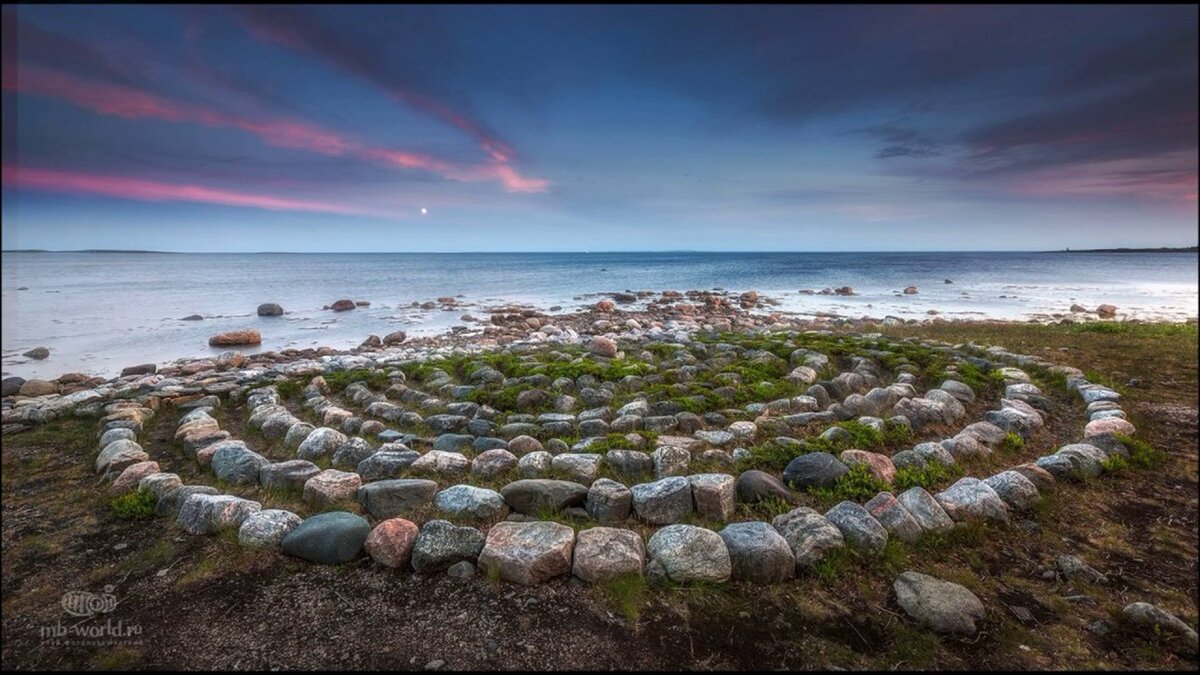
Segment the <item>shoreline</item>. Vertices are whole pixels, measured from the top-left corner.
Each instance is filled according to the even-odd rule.
[[[448,297],[426,303],[420,309],[469,312],[458,318],[464,323],[427,333],[418,325],[419,334],[404,337],[401,351],[436,352],[476,347],[482,350],[519,344],[583,344],[591,334],[635,341],[647,335],[655,340],[668,333],[686,335],[698,332],[770,328],[809,330],[839,329],[872,330],[891,325],[916,325],[958,323],[983,324],[1082,324],[1086,323],[1195,324],[1195,315],[1178,322],[1125,317],[1116,306],[1104,313],[1075,305],[1072,312],[1034,312],[1025,319],[989,317],[948,317],[929,309],[925,318],[903,318],[895,315],[850,317],[834,311],[798,312],[777,310],[780,300],[755,291],[687,291],[578,293],[574,300],[597,301],[574,311],[552,304],[545,312],[528,303],[464,303]],[[59,394],[67,394],[121,380],[120,371],[152,364],[160,374],[197,374],[236,351],[247,363],[271,365],[384,350],[379,334],[365,334],[359,346],[343,347],[320,345],[264,350],[259,344],[224,348],[210,347],[210,353],[102,367],[115,375],[104,376],[85,369],[61,372],[55,377],[24,377],[7,371],[10,366],[30,363],[30,359],[5,363],[5,397],[10,396],[11,381],[59,382]],[[851,297],[855,293],[826,288],[799,294]],[[395,331],[397,324],[379,324],[380,333]],[[5,350],[6,359],[17,356],[18,350]],[[214,334],[227,331],[213,328]]]

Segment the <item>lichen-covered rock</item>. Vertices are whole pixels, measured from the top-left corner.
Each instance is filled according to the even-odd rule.
[[[302,496],[303,501],[318,508],[322,508],[340,502],[354,499],[358,490],[362,485],[361,477],[356,473],[342,471],[334,469],[327,469],[309,478],[304,484]]]
[[[854,449],[849,449],[842,452],[839,457],[840,461],[848,467],[859,465],[865,466],[875,478],[888,484],[892,483],[895,477],[896,468],[891,458],[881,454]]]
[[[100,474],[111,472],[118,472],[133,464],[149,460],[149,456],[136,442],[126,439],[122,439],[113,442],[104,447],[96,458],[95,464],[96,472]]]
[[[897,496],[897,500],[913,517],[924,530],[930,532],[941,532],[953,529],[954,522],[934,497],[923,488],[918,486],[909,489]]]
[[[1024,511],[1033,507],[1041,496],[1035,485],[1019,471],[1009,470],[994,475],[984,480],[1011,509],[1018,511]]]
[[[668,524],[675,523],[693,511],[692,488],[687,478],[674,476],[649,483],[638,484],[631,487],[634,511],[638,517],[650,524]]]
[[[695,474],[687,477],[692,489],[692,497],[695,509],[698,515],[703,518],[714,521],[723,522],[730,520],[734,514],[736,506],[735,501],[735,479],[731,475],[715,473]]]
[[[982,481],[971,477],[963,477],[945,490],[937,494],[935,498],[949,516],[956,522],[963,522],[971,520],[986,520],[1009,523],[1009,510],[1006,504],[992,488]]]
[[[155,495],[156,501],[160,499],[169,492],[182,485],[182,481],[178,475],[173,473],[153,473],[141,478],[137,486],[137,490],[147,490]]]
[[[985,618],[985,611],[982,602],[965,587],[913,571],[906,571],[897,578],[893,585],[898,603],[909,615],[941,633],[973,635],[977,629],[977,624]]]
[[[299,516],[289,511],[276,509],[259,510],[249,515],[242,523],[238,532],[238,539],[240,544],[251,548],[268,549],[277,549],[284,537],[301,524],[302,520]]]
[[[174,518],[178,516],[183,503],[193,494],[214,495],[220,494],[214,487],[203,485],[180,485],[164,492],[159,498],[156,505],[156,515]]]
[[[564,453],[553,457],[552,462],[552,468],[561,473],[571,480],[588,486],[597,478],[603,458],[601,454],[587,453]]]
[[[502,518],[508,514],[508,507],[503,497],[494,490],[467,485],[455,485],[437,492],[434,498],[434,505],[442,512],[452,516],[480,520],[493,520]]]
[[[772,525],[784,538],[793,552],[798,567],[807,567],[821,560],[829,550],[842,547],[845,543],[841,530],[816,511],[807,507],[798,507],[787,513],[776,516],[772,521]]]
[[[632,507],[632,493],[624,484],[605,478],[599,478],[589,487],[586,499],[586,509],[589,516],[597,522],[605,525],[625,522],[629,517]]]
[[[888,534],[906,542],[913,542],[920,538],[924,531],[913,515],[890,493],[882,491],[865,504],[864,508],[887,530]]]
[[[238,528],[250,514],[261,510],[260,503],[228,495],[218,495],[195,493],[187,497],[182,503],[176,521],[188,534],[211,534],[226,528]]]
[[[314,563],[333,565],[348,562],[357,558],[371,530],[369,523],[362,517],[343,511],[334,511],[315,515],[305,520],[282,539],[280,545],[282,552]]]
[[[357,465],[356,470],[365,482],[396,478],[421,456],[418,452],[411,450],[387,450],[382,449],[363,460]]]
[[[471,461],[463,455],[455,452],[447,452],[435,450],[430,450],[412,463],[409,467],[410,471],[414,473],[435,475],[443,477],[455,477],[465,475],[470,469]]]
[[[455,563],[465,561],[475,564],[485,544],[486,538],[483,532],[473,527],[465,526],[456,526],[446,520],[433,520],[425,523],[421,528],[412,551],[412,568],[419,573],[431,573],[445,570]]]
[[[795,557],[785,538],[767,522],[750,521],[730,524],[720,531],[719,535],[725,543],[731,560],[731,579],[761,584],[777,583],[792,578],[795,567]]]
[[[315,464],[306,460],[295,459],[276,463],[269,463],[262,466],[259,471],[259,483],[266,489],[300,490],[309,479],[321,472],[320,468]]]
[[[520,476],[527,479],[541,478],[547,475],[551,468],[553,456],[547,451],[535,451],[522,456],[518,461],[517,469]]]
[[[1187,653],[1196,654],[1198,645],[1198,633],[1181,619],[1170,613],[1152,604],[1144,602],[1134,602],[1123,608],[1122,615],[1125,620],[1138,628],[1149,629],[1155,633],[1173,633],[1179,637]]]
[[[623,528],[593,527],[579,532],[576,537],[572,571],[575,576],[590,583],[596,583],[628,575],[642,575],[645,562],[645,549],[641,537],[635,532]]]
[[[492,526],[487,535],[485,545],[478,558],[478,567],[497,575],[504,580],[525,585],[534,585],[571,571],[575,537],[573,529],[562,524],[548,521],[528,522],[502,522]]]
[[[676,583],[719,582],[728,580],[732,573],[732,566],[728,550],[723,540],[716,532],[695,526],[678,524],[660,528],[649,540],[646,547],[648,556],[647,575],[651,580],[660,581],[668,580]]]
[[[233,485],[246,485],[258,483],[261,468],[271,462],[267,459],[243,446],[232,443],[223,443],[221,448],[212,455],[211,466],[217,479]]]
[[[471,474],[483,478],[491,478],[503,474],[516,468],[519,460],[517,456],[505,449],[495,448],[483,452],[474,458],[471,465]]]
[[[416,524],[403,518],[391,518],[381,522],[373,529],[364,542],[363,547],[375,562],[391,568],[403,568],[409,565],[419,530]]]
[[[328,427],[318,427],[308,434],[298,447],[296,455],[299,459],[312,460],[331,455],[342,444],[348,440],[345,434]]]
[[[658,448],[651,454],[655,477],[660,479],[666,477],[686,475],[691,458],[690,452],[683,448],[666,445]]]
[[[823,516],[840,530],[846,543],[856,548],[870,552],[882,551],[887,542],[889,532],[862,506],[852,501],[842,501],[827,511]]]
[[[357,467],[359,463],[373,455],[377,451],[367,441],[359,437],[352,437],[337,447],[332,457],[332,465],[337,468],[348,468],[353,469]]]
[[[364,509],[376,519],[385,519],[413,512],[432,503],[438,487],[435,481],[424,479],[388,479],[365,484],[357,490],[357,499]]]
[[[110,494],[120,495],[137,489],[141,481],[148,476],[159,473],[159,464],[151,460],[128,465],[113,482],[109,489]]]

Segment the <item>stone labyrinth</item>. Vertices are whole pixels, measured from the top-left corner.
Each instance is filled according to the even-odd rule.
[[[1100,476],[1126,448],[1134,429],[1119,405],[1118,392],[1087,381],[1080,371],[998,348],[811,331],[696,335],[685,342],[621,341],[596,336],[585,344],[510,348],[490,353],[425,355],[422,359],[375,355],[335,356],[289,364],[286,369],[201,373],[189,382],[158,383],[155,411],[135,375],[110,400],[91,403],[103,417],[95,470],[112,481],[112,493],[145,499],[192,536],[236,531],[239,543],[322,564],[342,564],[364,555],[401,573],[474,575],[533,585],[568,574],[592,584],[636,574],[653,583],[723,582],[778,583],[809,573],[836,549],[872,556],[895,538],[906,543],[969,521],[1014,524],[1060,481]],[[962,587],[908,572],[895,582],[900,605],[919,617],[922,593],[952,594]],[[923,616],[935,629],[972,631],[969,619]]]

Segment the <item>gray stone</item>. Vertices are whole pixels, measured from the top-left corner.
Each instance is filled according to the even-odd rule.
[[[437,489],[437,483],[431,480],[419,479],[391,479],[372,482],[357,489],[357,499],[364,509],[376,519],[385,519],[413,512],[432,503]]]
[[[588,487],[574,482],[549,479],[523,479],[508,484],[502,488],[501,493],[511,509],[522,514],[536,516],[543,511],[559,512],[568,507],[585,505]]]
[[[828,521],[825,517],[808,507],[798,507],[787,513],[776,516],[772,522],[773,527],[784,537],[793,553],[798,567],[808,567],[822,559],[828,550],[844,547],[844,538],[840,529]]]
[[[725,522],[733,517],[735,510],[735,480],[732,475],[714,473],[692,475],[687,477],[692,489],[692,497],[697,514],[702,518],[714,521]]]
[[[178,515],[183,503],[189,497],[194,494],[213,495],[220,494],[214,487],[203,485],[182,485],[173,489],[168,490],[159,497],[156,507],[156,515],[174,518]]]
[[[865,504],[864,508],[887,530],[888,534],[906,542],[913,542],[920,538],[924,531],[922,527],[908,510],[889,492],[881,492]]]
[[[1021,473],[1014,470],[1007,470],[983,480],[1011,509],[1018,511],[1024,511],[1033,507],[1040,497],[1038,490],[1034,484]]]
[[[975,399],[975,394],[972,388],[965,383],[953,380],[947,380],[942,383],[940,388],[948,393],[964,404],[971,404]]]
[[[783,482],[771,474],[758,470],[749,470],[740,474],[735,483],[735,491],[738,502],[754,504],[769,498],[779,499],[786,503],[792,503],[794,498]]]
[[[508,507],[501,495],[494,490],[466,485],[455,485],[437,492],[434,498],[434,504],[439,510],[452,516],[485,520],[493,520],[502,518],[508,514]]]
[[[491,478],[508,472],[516,468],[518,464],[517,456],[505,449],[497,448],[484,451],[472,460],[471,474],[483,478]]]
[[[242,445],[231,443],[226,443],[213,454],[211,464],[214,473],[217,479],[233,485],[241,485],[258,484],[261,468],[271,462],[265,458]]]
[[[104,447],[96,458],[95,467],[97,473],[117,472],[135,463],[149,460],[149,455],[134,441],[124,439],[111,442]]]
[[[321,427],[313,430],[299,445],[296,454],[298,458],[312,461],[324,456],[330,455],[343,443],[347,440],[346,435],[335,429],[327,427]]]
[[[1071,555],[1061,555],[1056,560],[1056,566],[1063,576],[1072,581],[1094,584],[1104,584],[1108,581],[1106,576],[1086,563],[1081,558]]]
[[[357,465],[356,470],[365,482],[376,481],[386,479],[397,478],[421,456],[418,452],[411,450],[381,450],[363,460]]]
[[[588,491],[586,501],[586,509],[589,516],[597,522],[605,525],[625,522],[629,517],[632,507],[632,493],[627,487],[620,483],[606,478],[601,478],[592,483]]]
[[[444,477],[452,477],[464,475],[470,470],[471,460],[459,453],[431,450],[409,464],[409,470],[414,473],[432,474]]]
[[[285,536],[301,524],[302,520],[299,516],[287,510],[269,509],[259,511],[251,514],[242,522],[238,534],[239,543],[244,546],[262,549],[277,549]]]
[[[800,489],[811,487],[832,487],[838,478],[849,472],[848,467],[831,454],[823,452],[813,452],[795,457],[786,467],[783,474],[783,479],[785,483],[795,488]]]
[[[668,445],[657,448],[651,455],[654,467],[654,474],[656,478],[661,478],[686,475],[691,457],[690,452],[685,449]]]
[[[964,522],[970,520],[986,520],[1009,523],[1009,509],[996,492],[984,482],[972,477],[963,477],[945,490],[937,494],[935,498],[949,516],[956,522]]]
[[[693,502],[691,486],[687,478],[675,476],[648,483],[634,485],[631,489],[634,513],[643,520],[651,524],[666,524],[675,523],[693,511]]]
[[[626,449],[610,449],[605,455],[605,464],[624,476],[636,479],[650,474],[654,468],[654,461],[650,455],[642,451]]]
[[[99,447],[102,449],[114,442],[120,440],[128,440],[136,443],[137,435],[133,430],[125,428],[119,428],[117,429],[111,429],[103,433],[99,441]]]
[[[648,556],[647,575],[653,580],[668,580],[675,583],[720,582],[728,580],[732,573],[732,566],[728,550],[723,540],[716,532],[691,525],[670,525],[660,529],[651,536],[646,547]]]
[[[795,557],[786,539],[768,523],[755,521],[730,524],[720,531],[719,535],[726,545],[731,561],[732,579],[761,584],[777,583],[791,578],[794,574]]]
[[[176,521],[188,534],[212,534],[227,528],[238,528],[249,515],[262,509],[260,503],[228,495],[192,493],[182,503]]]
[[[264,488],[273,489],[297,490],[302,488],[309,479],[320,473],[321,469],[311,462],[297,459],[282,462],[265,464],[260,468],[258,481]]]
[[[474,565],[485,545],[486,538],[484,533],[473,527],[465,526],[456,526],[446,520],[433,520],[427,522],[422,526],[412,552],[412,567],[419,573],[430,573],[445,570],[457,563],[464,561]]]
[[[302,497],[303,501],[316,507],[321,508],[354,498],[362,484],[361,478],[357,473],[340,471],[335,469],[327,469],[313,476],[306,481],[303,488]]]
[[[971,635],[976,632],[978,622],[984,619],[985,611],[982,602],[965,587],[913,571],[907,571],[900,575],[893,584],[898,603],[908,614],[938,632]]]
[[[293,425],[288,429],[283,442],[284,447],[290,450],[297,450],[303,442],[315,429],[314,425],[303,422],[300,422]]]
[[[351,561],[358,557],[371,530],[369,523],[364,518],[348,512],[335,511],[315,515],[305,520],[282,539],[280,546],[282,552],[314,563],[334,565]]]
[[[182,485],[180,477],[176,474],[159,472],[144,476],[138,483],[137,489],[142,490],[146,490],[155,495],[156,501],[160,499],[169,492]]]
[[[549,452],[543,450],[531,452],[521,457],[518,463],[518,474],[523,478],[542,478],[550,471],[553,457]]]
[[[571,571],[575,534],[571,528],[559,523],[544,521],[527,522],[503,522],[495,524],[488,532],[485,544],[478,558],[478,566],[490,574],[496,574],[504,580],[525,585],[534,585]]]
[[[579,532],[576,537],[572,572],[577,577],[592,584],[628,575],[642,575],[645,562],[645,548],[641,538],[637,533],[626,529],[605,527],[594,527]]]
[[[1150,630],[1156,634],[1167,633],[1173,633],[1181,639],[1182,645],[1189,654],[1197,653],[1198,639],[1198,633],[1181,619],[1170,613],[1152,604],[1144,602],[1133,602],[1122,609],[1122,617],[1131,624],[1137,627]]]
[[[825,518],[836,526],[842,532],[844,541],[853,547],[870,552],[880,552],[887,543],[888,532],[862,505],[849,501],[842,501],[824,514]]]
[[[359,463],[373,455],[377,450],[360,437],[352,437],[337,447],[332,457],[332,466],[339,468],[357,468]]]
[[[570,479],[581,484],[588,485],[598,476],[603,456],[599,454],[589,453],[564,453],[553,457],[552,464],[553,469],[564,474]]]
[[[897,496],[897,500],[912,516],[925,531],[932,532],[941,532],[953,529],[954,522],[945,511],[934,497],[923,488],[918,486],[909,489]]]

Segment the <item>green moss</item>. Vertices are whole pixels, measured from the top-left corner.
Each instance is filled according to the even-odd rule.
[[[286,400],[292,400],[298,398],[304,386],[298,381],[293,379],[288,379],[275,383],[276,389],[281,399]]]
[[[154,493],[147,489],[139,489],[113,498],[110,502],[110,510],[116,518],[126,520],[142,520],[149,519],[154,516],[157,499]]]
[[[331,392],[337,393],[342,391],[351,384],[355,382],[364,382],[369,388],[376,389],[385,388],[390,382],[384,370],[374,369],[356,369],[344,371],[336,371],[325,373],[324,378]]]
[[[898,468],[893,483],[894,489],[899,493],[914,487],[921,487],[931,492],[936,491],[961,475],[963,470],[956,465],[947,466],[939,462],[930,462],[924,467],[906,467]]]

